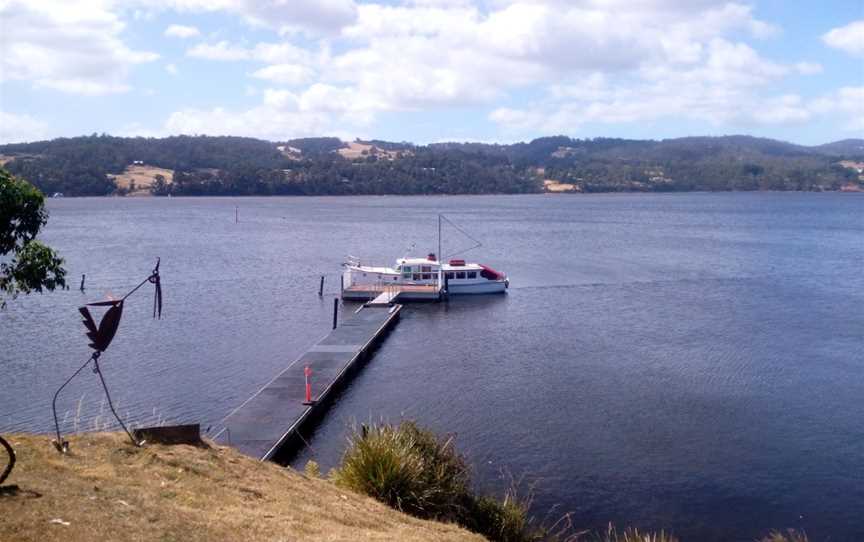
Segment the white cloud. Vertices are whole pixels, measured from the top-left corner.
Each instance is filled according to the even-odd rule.
[[[163,125],[162,134],[173,134],[242,135],[276,140],[326,134],[338,135],[350,139],[374,122],[374,112],[380,110],[380,104],[371,103],[366,96],[358,95],[350,88],[317,83],[302,92],[270,88],[263,90],[260,105],[246,109],[234,110],[222,108],[203,109],[191,108],[172,113]]]
[[[74,94],[97,95],[124,92],[130,88],[126,81],[131,66],[156,60],[158,54],[131,50],[119,37],[125,26],[115,14],[109,11],[100,3],[83,0],[35,2],[13,0],[0,4],[0,18],[3,22],[2,44],[3,52],[0,56],[0,81],[15,80],[29,81],[37,88],[47,88]]]
[[[777,124],[805,121],[816,114],[808,102],[779,83],[789,76],[821,74],[821,64],[795,59],[781,62],[762,56],[752,44],[781,34],[780,28],[756,17],[752,6],[732,0],[488,0],[417,0],[355,4],[353,0],[272,0],[261,3],[250,0],[154,0],[149,9],[171,9],[183,12],[222,11],[239,14],[250,23],[281,31],[282,41],[257,43],[224,40],[194,45],[186,51],[187,56],[206,60],[256,63],[247,76],[274,89],[247,89],[246,94],[261,96],[258,106],[242,109],[186,109],[173,113],[165,125],[170,132],[227,133],[228,128],[251,135],[306,134],[369,127],[382,112],[403,111],[510,103],[494,109],[489,118],[504,128],[563,132],[585,123],[616,123],[663,119],[704,121],[716,125],[735,123]],[[524,94],[538,97],[533,103],[501,102]]]
[[[197,27],[172,24],[166,28],[163,35],[170,37],[175,37],[183,39],[200,36],[200,32]]]
[[[150,11],[172,10],[183,13],[194,13],[222,11],[240,16],[251,24],[276,29],[283,33],[294,32],[302,32],[316,34],[331,34],[337,32],[343,27],[350,24],[356,16],[356,6],[353,0],[134,0],[143,10]]]
[[[819,74],[823,72],[823,68],[820,64],[812,62],[807,61],[803,61],[795,64],[794,69],[801,75],[814,75]]]
[[[850,23],[842,27],[835,28],[826,33],[822,36],[822,40],[829,46],[843,51],[849,54],[856,56],[864,57],[864,20],[858,20]]]
[[[0,110],[0,143],[10,143],[34,141],[46,139],[49,137],[49,127],[47,123],[36,119],[31,116],[15,114]]]
[[[296,62],[308,64],[311,58],[310,53],[287,42],[277,43],[260,43],[253,47],[249,47],[233,44],[224,40],[212,44],[202,43],[196,45],[186,51],[187,56],[209,60],[220,61],[255,61],[267,63],[285,63]]]
[[[252,77],[290,86],[294,86],[309,82],[315,75],[314,71],[308,67],[296,64],[290,64],[285,63],[271,65],[253,72]]]
[[[839,119],[839,124],[848,130],[860,133],[864,130],[864,86],[846,86],[815,100],[809,104],[810,109],[816,113],[824,115],[836,115]]]
[[[701,121],[715,125],[774,124],[803,122],[812,118],[813,112],[799,95],[791,94],[773,95],[770,90],[775,82],[792,73],[813,73],[817,66],[812,64],[785,65],[766,60],[748,45],[715,38],[704,45],[699,61],[683,65],[675,63],[643,65],[640,69],[626,74],[595,74],[550,87],[546,97],[526,107],[497,108],[490,113],[489,118],[504,128],[515,132],[571,132],[586,123],[628,123],[656,121],[660,119]]]
[[[225,61],[233,61],[246,60],[250,59],[250,54],[249,50],[241,47],[233,46],[228,41],[221,41],[214,44],[200,43],[186,51],[186,55],[192,57],[210,60]]]
[[[166,72],[173,76],[178,75],[179,71],[176,65],[172,63],[168,63],[165,67]]]

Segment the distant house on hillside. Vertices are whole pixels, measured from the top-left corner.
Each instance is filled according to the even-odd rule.
[[[840,165],[846,168],[857,170],[855,171],[860,174],[864,173],[864,162],[857,162],[849,160],[844,160],[839,162]]]

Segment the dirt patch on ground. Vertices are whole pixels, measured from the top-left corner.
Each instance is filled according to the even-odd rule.
[[[365,158],[370,155],[375,155],[380,159],[393,160],[397,158],[398,151],[392,151],[384,150],[374,145],[370,144],[355,142],[349,142],[347,147],[339,149],[337,152],[346,159],[353,160]],[[401,151],[404,153],[408,151]]]
[[[568,183],[562,183],[556,180],[547,179],[543,181],[545,191],[558,193],[563,192],[567,192],[578,191],[578,187],[576,185]]]
[[[46,436],[16,435],[6,437],[17,451],[18,463],[6,485],[15,484],[21,489],[14,496],[0,494],[0,541],[32,541],[59,540],[72,542],[121,540],[164,541],[262,541],[327,540],[482,541],[480,537],[455,526],[416,519],[400,513],[373,500],[336,487],[327,480],[306,477],[292,470],[246,457],[230,448],[148,445],[140,449],[131,445],[123,434],[85,434],[71,439],[70,454],[60,456]]]
[[[166,183],[170,184],[173,180],[173,170],[144,165],[129,165],[121,175],[108,175],[114,180],[118,187],[125,190],[129,190],[128,196],[149,196],[151,187],[155,180],[156,175],[162,175],[165,179]],[[130,189],[134,186],[134,190]]]
[[[0,154],[0,166],[4,166],[8,163],[16,159],[35,159],[40,157],[39,155],[29,154],[8,155]]]

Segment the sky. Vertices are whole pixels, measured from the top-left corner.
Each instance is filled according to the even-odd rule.
[[[297,137],[330,136],[424,143],[443,141],[515,142],[547,135],[657,139],[695,135],[749,134],[811,145],[864,135],[864,1],[560,0],[29,0],[0,0],[0,144],[97,133],[154,137],[181,134],[240,135],[279,141]]]

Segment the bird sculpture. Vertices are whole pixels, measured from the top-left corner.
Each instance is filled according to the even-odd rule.
[[[157,259],[156,264],[150,275],[120,299],[111,299],[87,304],[78,309],[83,319],[83,323],[86,329],[86,335],[91,341],[88,346],[93,349],[90,358],[74,373],[65,382],[55,393],[52,403],[56,433],[55,447],[62,453],[68,452],[69,443],[62,438],[60,430],[56,407],[56,402],[60,393],[70,381],[92,362],[93,366],[93,372],[98,375],[104,390],[111,411],[121,426],[135,445],[140,447],[143,443],[134,437],[116,411],[100,366],[99,360],[103,352],[108,348],[116,333],[122,316],[124,303],[127,298],[148,282],[154,285],[153,312],[153,317],[161,319],[162,307],[162,298],[161,279],[159,269],[161,259]],[[97,326],[93,317],[88,307],[108,307]]]

